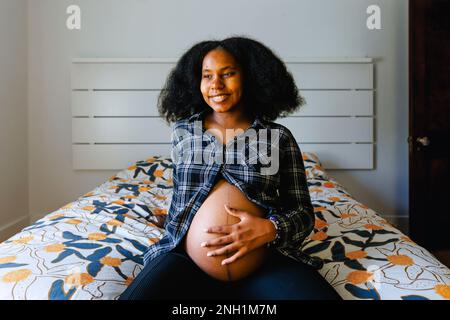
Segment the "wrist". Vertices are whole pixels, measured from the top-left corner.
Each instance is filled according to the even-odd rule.
[[[268,246],[272,246],[276,244],[278,242],[279,238],[279,229],[278,222],[275,217],[269,217],[267,220],[268,231],[267,234],[268,234],[267,239],[267,244]]]

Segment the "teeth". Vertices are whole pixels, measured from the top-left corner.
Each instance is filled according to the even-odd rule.
[[[212,101],[217,102],[221,102],[225,100],[228,96],[226,95],[219,95],[221,96],[216,96],[211,98]]]

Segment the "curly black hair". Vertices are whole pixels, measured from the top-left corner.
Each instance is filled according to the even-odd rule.
[[[168,123],[176,121],[210,108],[204,100],[200,90],[203,59],[211,51],[219,48],[225,50],[233,56],[241,67],[244,76],[243,83],[244,91],[241,99],[248,115],[257,116],[264,121],[273,121],[279,117],[284,117],[295,111],[304,104],[304,100],[300,95],[292,75],[281,60],[272,50],[256,40],[244,37],[237,36],[220,40],[203,41],[194,45],[184,53],[168,76],[165,85],[158,98],[158,110],[160,114]]]

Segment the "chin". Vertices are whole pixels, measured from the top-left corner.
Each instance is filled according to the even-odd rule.
[[[232,110],[234,108],[231,106],[215,105],[211,106],[210,106],[215,112],[222,113],[227,112]]]

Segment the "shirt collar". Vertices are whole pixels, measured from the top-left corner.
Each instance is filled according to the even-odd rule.
[[[208,109],[205,109],[201,111],[197,113],[196,113],[188,118],[189,123],[190,122],[193,122],[197,120],[203,120],[203,118],[207,110]],[[256,117],[251,126],[251,127],[256,128],[258,127],[267,128],[267,125],[258,117]]]

